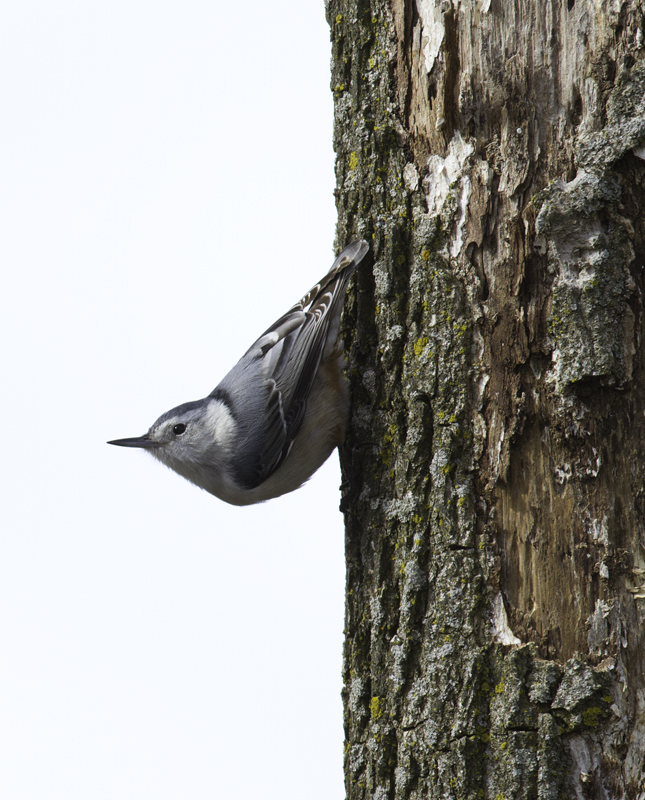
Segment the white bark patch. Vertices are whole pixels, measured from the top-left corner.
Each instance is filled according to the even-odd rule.
[[[491,612],[491,631],[494,640],[498,643],[506,645],[519,645],[523,642],[515,636],[509,626],[501,592],[498,592],[493,601]]]
[[[482,373],[477,381],[476,386],[476,406],[477,410],[481,410],[483,406],[484,396],[486,387],[491,377],[486,373]]]
[[[370,601],[370,605],[371,619],[372,625],[378,629],[382,622],[384,617],[384,612],[382,607],[381,602],[380,596],[375,596]]]
[[[408,492],[402,500],[396,499],[384,502],[386,516],[389,520],[396,519],[402,522],[408,522],[416,508],[417,502],[411,492]]]
[[[427,575],[420,569],[416,563],[410,561],[405,564],[405,586],[404,588],[406,593],[415,593],[421,590],[427,583]]]
[[[594,540],[606,548],[609,546],[609,537],[608,520],[607,515],[603,515],[602,520],[592,519],[589,526],[589,529]]]
[[[376,262],[373,267],[373,273],[376,291],[379,299],[388,297],[391,292],[391,279],[384,265],[380,262]]]
[[[423,54],[425,61],[426,71],[430,73],[438,56],[445,33],[445,29],[442,10],[443,0],[416,0],[416,4],[422,27],[422,40]]]
[[[407,163],[403,170],[403,180],[408,192],[413,193],[418,187],[419,177],[415,164]]]
[[[428,160],[428,167],[429,173],[426,180],[428,211],[431,215],[440,213],[443,206],[457,181],[461,181],[461,190],[459,203],[462,213],[458,225],[460,241],[463,236],[463,226],[465,222],[468,202],[471,188],[470,177],[464,174],[468,160],[474,151],[473,144],[464,141],[460,133],[456,132],[449,145],[447,157],[443,158],[437,155],[432,155]]]
[[[366,689],[362,679],[354,677],[351,682],[348,706],[353,713],[361,716],[365,716],[365,712],[363,700],[366,694]]]
[[[462,179],[462,190],[460,200],[461,214],[450,250],[452,258],[456,258],[459,254],[463,245],[463,234],[466,222],[468,209],[468,203],[472,186],[470,178],[466,174]]]
[[[594,613],[589,616],[586,621],[589,630],[588,637],[589,650],[597,655],[607,651],[609,644],[609,628],[607,619],[613,610],[612,606],[597,598]]]
[[[430,469],[434,485],[441,485],[443,478],[443,468],[449,463],[448,452],[442,448],[438,448],[433,457]]]

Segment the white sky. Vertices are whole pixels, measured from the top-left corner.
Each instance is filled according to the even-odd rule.
[[[294,303],[331,266],[334,228],[330,47],[323,0],[230,3],[195,0],[179,3],[12,0],[0,12],[0,245],[2,269],[2,529],[0,533],[0,796],[5,800],[201,800],[339,800],[343,797],[341,677],[344,565],[337,456],[300,492],[253,508],[232,508],[187,483],[143,453],[106,446],[105,440],[141,434],[167,408],[208,394],[257,336]]]

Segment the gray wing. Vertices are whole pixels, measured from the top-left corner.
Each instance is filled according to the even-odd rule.
[[[248,490],[259,486],[278,468],[287,456],[303,420],[312,386],[327,343],[333,348],[338,335],[339,321],[348,281],[357,265],[368,251],[367,243],[357,240],[343,250],[334,263],[329,273],[283,316],[264,332],[211,394],[226,401],[238,426],[235,456],[235,476],[240,486]]]

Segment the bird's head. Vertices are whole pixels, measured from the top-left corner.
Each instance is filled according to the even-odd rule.
[[[228,409],[222,401],[209,397],[204,399],[183,404],[161,415],[144,436],[114,440],[107,443],[119,446],[145,449],[169,467],[198,485],[204,485],[205,472],[212,473],[230,450],[236,425]]]

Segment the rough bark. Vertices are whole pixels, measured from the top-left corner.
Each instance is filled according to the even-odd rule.
[[[353,407],[350,432],[341,456],[345,478],[347,592],[344,672],[346,797],[358,798],[645,798],[645,704],[644,653],[640,630],[644,612],[643,447],[645,432],[642,293],[645,252],[645,20],[640,2],[518,0],[328,0],[336,120],[338,245],[360,234],[371,243],[373,262],[359,272],[345,315]]]

